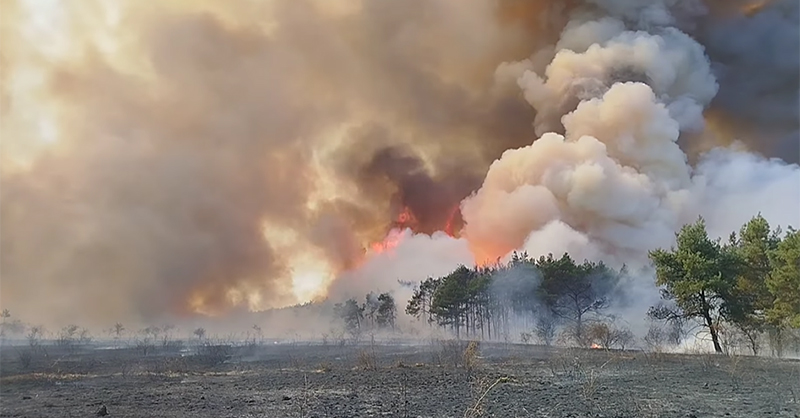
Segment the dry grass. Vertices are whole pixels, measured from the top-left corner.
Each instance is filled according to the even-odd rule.
[[[656,399],[648,399],[632,398],[632,402],[635,406],[637,414],[636,416],[642,418],[659,418],[665,416],[665,412],[668,406],[668,405],[665,401]]]
[[[374,351],[364,349],[359,351],[356,359],[357,363],[357,367],[364,370],[378,370],[377,358]]]
[[[199,346],[194,358],[204,366],[211,367],[222,364],[230,359],[233,353],[233,347],[229,344],[213,344],[207,342]]]
[[[482,416],[484,412],[483,408],[486,397],[498,386],[502,384],[510,382],[510,378],[506,377],[500,377],[486,387],[479,391],[479,395],[476,399],[473,405],[467,408],[464,414],[464,418],[474,418]]]
[[[577,350],[568,348],[552,358],[547,363],[553,377],[562,377],[577,378],[582,377],[584,372],[580,355],[579,355]]]
[[[455,368],[462,368],[471,371],[479,367],[480,363],[480,343],[476,341],[448,340],[438,340],[439,349],[433,353],[433,362],[441,366],[447,366]]]
[[[322,362],[324,363],[320,363],[316,371],[320,373],[327,373],[331,371],[332,370],[332,366],[330,362]]]
[[[480,352],[479,343],[476,341],[470,341],[467,346],[463,353],[462,358],[462,363],[465,369],[472,371],[476,369],[480,366]]]
[[[598,386],[598,377],[602,372],[602,370],[613,360],[610,358],[599,367],[597,368],[592,368],[587,371],[589,372],[582,372],[584,379],[582,386],[582,394],[584,398],[588,400],[594,397],[597,392]]]
[[[740,388],[740,384],[742,381],[743,375],[743,371],[741,363],[743,356],[734,354],[729,356],[727,360],[725,369],[730,377],[731,381],[736,389]]]

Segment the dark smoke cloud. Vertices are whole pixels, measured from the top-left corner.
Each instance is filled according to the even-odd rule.
[[[717,109],[725,113],[731,122],[744,127],[745,140],[754,150],[792,162],[800,160],[798,128],[800,117],[800,25],[800,3],[793,0],[777,0],[769,3],[757,12],[749,16],[736,14],[720,19],[707,20],[697,33],[700,42],[704,44],[715,65],[716,74],[720,84],[720,91],[712,105]]]

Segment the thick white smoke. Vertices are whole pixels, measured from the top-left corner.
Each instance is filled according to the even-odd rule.
[[[772,201],[773,223],[798,225],[800,178],[798,167],[736,151],[716,151],[702,158],[695,172],[677,142],[682,135],[703,133],[703,113],[719,89],[702,45],[674,27],[658,28],[651,32],[627,30],[622,20],[608,17],[568,25],[553,53],[545,49],[526,61],[502,65],[496,74],[501,84],[514,76],[526,99],[536,111],[536,132],[542,136],[527,147],[507,151],[491,166],[480,190],[462,203],[466,235],[478,257],[495,258],[516,249],[525,249],[533,256],[567,251],[579,257],[638,265],[647,264],[647,250],[671,246],[678,228],[701,214],[714,219],[710,222],[721,235],[734,230],[759,210],[746,203],[754,193],[761,197],[756,205]],[[537,62],[549,54],[554,58],[537,74]]]
[[[388,239],[392,247],[380,252],[371,253],[363,265],[352,271],[344,273],[329,289],[329,297],[333,300],[342,300],[348,298],[360,299],[369,292],[396,292],[395,298],[403,304],[411,297],[411,290],[402,286],[400,282],[420,282],[429,277],[438,277],[446,275],[459,265],[470,265],[474,262],[466,240],[452,238],[442,232],[429,236],[422,234],[413,234],[409,229],[392,231]]]

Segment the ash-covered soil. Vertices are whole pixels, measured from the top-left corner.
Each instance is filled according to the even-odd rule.
[[[93,417],[104,405],[110,417],[479,417],[800,417],[800,361],[712,355],[657,355],[633,352],[556,348],[482,343],[476,351],[462,342],[434,342],[417,346],[397,345],[324,346],[300,343],[250,347],[189,349],[144,353],[138,348],[106,350],[47,347],[26,359],[24,348],[4,347],[0,353],[0,417]]]

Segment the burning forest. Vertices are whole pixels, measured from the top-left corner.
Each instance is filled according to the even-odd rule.
[[[523,253],[541,276],[540,260],[568,254],[577,269],[616,271],[614,285],[605,290],[623,315],[642,316],[668,284],[655,270],[651,252],[676,246],[676,234],[701,216],[711,238],[724,237],[758,215],[786,229],[800,226],[800,175],[798,141],[799,7],[794,1],[661,0],[649,2],[508,0],[457,2],[446,0],[378,1],[363,0],[161,1],[157,5],[136,1],[60,3],[38,0],[4,1],[0,45],[2,134],[0,164],[0,305],[28,321],[60,327],[63,320],[105,328],[108,317],[139,324],[231,317],[312,302],[338,303],[373,292],[390,295],[401,304],[419,297],[420,284],[465,269],[472,272],[507,268]],[[536,288],[515,306],[547,303],[546,280],[538,275]]]
[[[0,408],[5,416],[375,417],[617,417],[800,416],[800,363],[783,358],[800,354],[800,2],[787,0],[4,0],[0,2]]]

